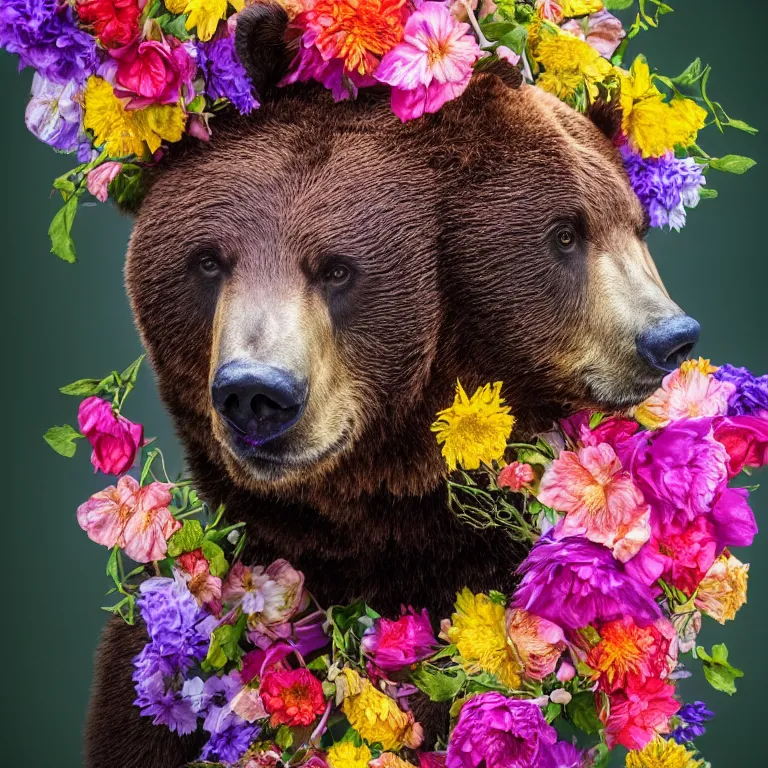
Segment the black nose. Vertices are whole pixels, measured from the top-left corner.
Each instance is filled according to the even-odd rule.
[[[222,364],[216,372],[212,387],[213,405],[227,423],[250,443],[260,445],[285,432],[298,421],[304,408],[307,395],[307,384],[288,371],[257,363],[235,361]]]
[[[636,342],[639,354],[657,369],[668,372],[678,367],[691,353],[700,336],[700,324],[692,318],[686,315],[679,315],[662,321],[648,329],[638,336]]]

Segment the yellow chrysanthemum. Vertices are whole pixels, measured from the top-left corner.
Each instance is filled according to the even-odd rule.
[[[498,382],[480,387],[470,399],[459,382],[453,406],[437,413],[437,421],[430,427],[436,434],[438,443],[442,443],[442,454],[450,470],[456,469],[458,465],[467,470],[477,469],[482,462],[489,463],[502,458],[514,423],[509,407],[504,406],[500,394],[502,383]]]
[[[467,587],[457,595],[456,610],[452,617],[451,625],[447,632],[449,640],[456,645],[460,654],[467,662],[495,675],[505,684],[511,688],[517,688],[520,684],[521,665],[515,654],[507,636],[504,606],[494,602],[485,594],[473,594]]]
[[[350,741],[335,743],[328,751],[327,756],[329,765],[333,768],[367,768],[369,762],[373,757],[366,743],[359,747]]]
[[[744,564],[727,551],[718,557],[708,571],[699,585],[695,598],[696,607],[722,624],[729,620],[734,619],[737,612],[746,602],[749,564]]]
[[[175,142],[180,141],[183,135],[186,123],[186,115],[181,105],[152,105],[142,110],[138,110],[132,113],[133,120],[139,135],[148,145],[150,150],[153,154],[160,146],[162,141]]]
[[[599,92],[598,85],[613,73],[613,66],[587,43],[568,33],[553,33],[549,32],[542,35],[535,46],[534,57],[539,64],[544,67],[544,71],[537,80],[537,85],[563,100],[567,100],[574,95],[579,87],[584,84],[591,99],[595,99]]]
[[[561,3],[562,12],[565,17],[578,17],[602,11],[604,7],[602,0],[563,0]]]
[[[366,679],[361,678],[358,673],[346,667],[341,673],[344,679],[344,698],[342,709],[350,723],[368,743],[380,743],[385,750],[397,751],[404,746],[415,748],[419,746],[423,738],[423,733],[420,725],[414,721],[413,714],[404,712],[393,699],[377,689]]]
[[[718,369],[718,367],[712,365],[709,359],[700,357],[697,359],[692,359],[684,361],[680,366],[680,372],[685,375],[686,375],[695,370],[699,371],[701,374],[709,376],[715,373]]]
[[[695,754],[673,740],[667,740],[657,736],[641,750],[630,752],[626,758],[626,768],[699,768],[703,765],[703,761],[695,759]]]
[[[695,142],[699,131],[705,124],[707,112],[690,99],[676,97],[667,103],[664,96],[653,83],[648,65],[642,56],[637,56],[629,72],[619,69],[615,70],[620,82],[620,103],[623,117],[622,127],[629,140],[644,157],[658,157],[672,150],[677,146],[687,147]]]
[[[243,9],[246,0],[166,0],[165,5],[170,12],[176,14],[182,14],[186,13],[188,17],[185,26],[188,31],[197,28],[197,37],[203,41],[210,40],[214,33],[220,21],[226,17],[227,7],[231,4],[238,12]]]

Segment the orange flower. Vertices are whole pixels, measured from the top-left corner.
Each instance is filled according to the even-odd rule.
[[[311,9],[303,15],[302,24],[309,32],[318,35],[315,44],[325,61],[334,58],[343,60],[346,71],[370,76],[378,65],[380,57],[402,40],[406,17],[405,0],[318,0]]]

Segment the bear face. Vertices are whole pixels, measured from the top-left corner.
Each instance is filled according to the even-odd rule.
[[[450,402],[457,377],[467,389],[499,379],[522,433],[542,428],[565,409],[582,406],[617,408],[641,401],[658,385],[661,373],[637,347],[646,332],[683,313],[667,296],[644,242],[646,224],[641,206],[630,188],[617,150],[593,123],[535,87],[510,88],[493,74],[478,74],[465,95],[434,116],[403,127],[391,113],[383,95],[369,93],[353,103],[334,104],[326,93],[310,87],[292,88],[254,114],[219,127],[211,144],[182,148],[165,161],[139,211],[127,258],[126,277],[136,319],[158,376],[161,393],[201,474],[222,474],[238,488],[290,500],[301,499],[330,514],[355,497],[385,489],[397,496],[425,494],[439,485],[443,465],[429,427],[436,411]],[[686,352],[685,343],[670,351],[671,358]]]

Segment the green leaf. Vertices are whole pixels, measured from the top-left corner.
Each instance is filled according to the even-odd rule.
[[[590,416],[589,425],[589,430],[593,430],[605,419],[605,414],[599,412],[595,412]]]
[[[131,384],[129,385],[134,385],[136,381],[139,369],[145,357],[145,354],[143,354],[138,358],[122,372],[120,376],[124,385]]]
[[[238,662],[243,654],[243,650],[238,646],[245,630],[247,617],[242,614],[236,625],[221,625],[212,632],[208,652],[201,665],[204,671],[221,670],[229,661]]]
[[[200,548],[203,544],[204,535],[200,522],[193,519],[188,519],[183,521],[182,528],[172,535],[168,541],[168,555],[175,558],[184,553],[193,551]]]
[[[718,644],[712,646],[712,655],[707,654],[703,647],[697,647],[697,654],[704,664],[704,673],[705,677],[712,687],[729,695],[733,695],[736,691],[735,680],[744,676],[742,671],[732,666],[728,661],[728,650],[725,644]]]
[[[718,192],[714,189],[706,187],[702,187],[699,191],[700,197],[702,199],[713,199],[718,197]]]
[[[481,24],[481,29],[488,40],[493,41],[499,40],[505,35],[510,33],[518,27],[521,26],[513,22],[499,22],[491,21],[487,23]]]
[[[449,674],[440,670],[432,671],[423,665],[419,665],[411,672],[410,681],[429,696],[430,700],[437,702],[450,701],[457,695],[466,681],[466,674],[459,668],[455,668],[455,674]]]
[[[69,263],[73,263],[77,260],[73,241],[71,237],[71,229],[76,215],[79,198],[77,195],[72,195],[54,217],[49,228],[48,233],[51,240],[51,252]]]
[[[618,11],[625,10],[633,5],[634,0],[604,0],[604,5],[605,9],[612,11]]]
[[[209,562],[211,575],[223,578],[227,573],[229,569],[229,565],[226,558],[223,550],[219,545],[212,541],[208,540],[202,540],[202,550],[204,555]]]
[[[499,43],[509,48],[519,54],[522,54],[526,44],[528,34],[526,28],[522,26],[518,26],[501,37]]]
[[[730,119],[727,124],[729,127],[743,131],[753,135],[758,133],[758,129],[741,120],[735,119]]]
[[[602,725],[597,713],[594,694],[590,692],[583,692],[574,695],[571,701],[566,706],[566,714],[575,726],[589,735],[597,733]]]
[[[562,711],[562,705],[554,702],[550,701],[544,710],[544,716],[547,722],[551,724],[561,715]]]
[[[724,172],[736,174],[740,175],[745,173],[757,163],[754,160],[747,157],[736,155],[726,155],[721,158],[712,158],[709,162],[709,166],[714,169]]]
[[[106,575],[112,579],[116,585],[120,585],[119,571],[118,567],[119,547],[115,546],[111,551],[106,568]]]
[[[281,725],[275,737],[275,741],[282,749],[287,750],[293,745],[294,737],[291,728],[285,725]]]
[[[75,440],[86,437],[69,425],[51,427],[44,435],[44,439],[56,452],[65,457],[69,458],[73,457],[76,451],[76,445]]]
[[[182,15],[176,16],[167,13],[154,19],[163,30],[163,31],[182,41],[189,40],[192,36],[186,27],[187,15]]]
[[[548,466],[552,460],[542,453],[532,448],[531,449],[523,448],[517,448],[516,451],[518,461],[533,465],[544,466]]]
[[[703,72],[701,58],[696,58],[681,74],[674,78],[671,78],[671,82],[678,86],[690,86],[696,83],[702,76]]]
[[[97,379],[81,379],[60,388],[59,391],[63,394],[84,397],[95,395],[99,391],[101,380]]]
[[[590,761],[589,764],[591,768],[608,768],[611,758],[611,752],[604,742],[600,742],[590,751],[589,756]]]

